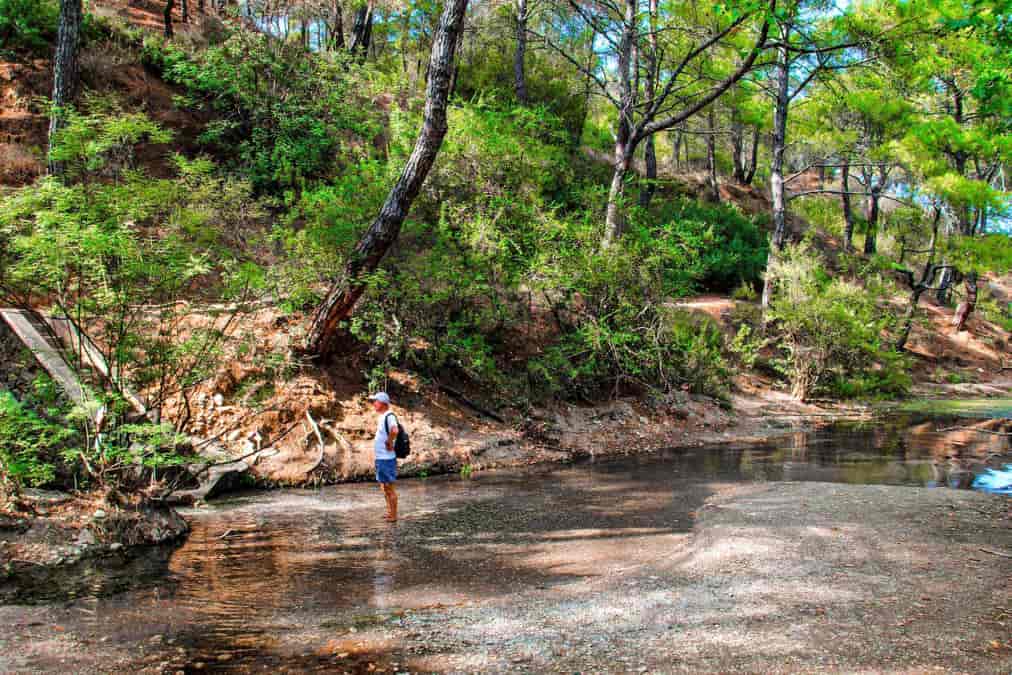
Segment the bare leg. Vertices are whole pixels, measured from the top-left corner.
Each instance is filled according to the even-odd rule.
[[[397,521],[397,506],[398,500],[395,488],[392,483],[382,483],[381,485],[387,505],[387,513],[384,519],[391,522]]]

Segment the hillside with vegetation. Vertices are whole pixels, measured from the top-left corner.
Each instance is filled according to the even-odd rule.
[[[378,3],[74,0],[0,0],[0,291],[4,305],[66,321],[102,354],[102,369],[72,339],[63,356],[84,384],[84,398],[70,402],[30,358],[8,359],[0,401],[0,491],[9,507],[28,486],[122,491],[127,501],[158,502],[193,480],[184,467],[214,448],[220,462],[242,457],[260,482],[309,483],[353,479],[369,474],[367,391],[388,389],[416,434],[411,470],[418,473],[695,442],[753,418],[952,389],[992,394],[1008,388],[1012,251],[1006,174],[1012,154],[1012,52],[1007,15],[990,2],[866,2],[837,5],[776,0],[711,6],[633,2]],[[5,333],[11,355],[23,347]]]

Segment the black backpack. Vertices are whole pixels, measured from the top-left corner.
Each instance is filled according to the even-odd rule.
[[[399,432],[395,438],[394,447],[395,456],[399,459],[403,459],[409,456],[411,450],[409,434],[404,426],[398,420]],[[384,423],[387,434],[389,434],[389,417],[393,414],[391,413],[384,418]]]

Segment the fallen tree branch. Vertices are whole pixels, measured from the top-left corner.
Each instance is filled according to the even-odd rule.
[[[1012,554],[997,551],[985,548],[980,548],[979,550],[986,553],[1004,558],[1008,558],[1012,559]]]
[[[495,413],[488,410],[482,407],[470,400],[460,392],[446,385],[436,383],[438,389],[462,403],[476,412],[502,424],[506,424],[505,419]]]
[[[970,427],[950,427],[948,428],[940,429],[939,432],[966,431],[1001,436],[1008,437],[1012,437],[1012,433],[995,431]]]
[[[319,467],[323,460],[325,453],[325,444],[317,424],[307,409],[305,414],[320,445],[320,453],[318,458],[311,468],[307,470],[307,474],[311,473]]]

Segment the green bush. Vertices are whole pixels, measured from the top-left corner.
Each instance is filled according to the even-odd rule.
[[[0,54],[13,55],[19,52],[27,52],[34,55],[40,55],[50,50],[52,44],[56,37],[60,4],[55,0],[0,0]]]
[[[57,463],[64,449],[75,438],[75,433],[64,424],[46,419],[21,404],[10,392],[0,390],[0,492],[15,492],[23,485],[35,486],[49,484],[55,477]]]
[[[783,355],[778,364],[791,383],[793,395],[801,401],[819,393],[837,396],[901,396],[910,386],[907,358],[891,349],[886,332],[894,319],[878,307],[877,298],[886,296],[883,291],[862,287],[845,280],[828,278],[820,257],[804,244],[786,248],[770,271],[776,281],[774,298],[767,317],[773,323]]]
[[[161,466],[177,462],[177,441],[171,428],[132,423],[116,382],[125,382],[145,393],[152,408],[185,420],[193,387],[213,374],[223,359],[223,344],[231,337],[228,328],[245,309],[243,302],[263,283],[255,264],[235,259],[236,236],[249,237],[261,205],[252,198],[250,184],[220,176],[211,162],[174,157],[175,175],[155,180],[121,160],[138,142],[163,139],[165,132],[141,114],[96,111],[70,114],[68,128],[58,138],[54,155],[76,170],[77,183],[64,183],[51,177],[10,193],[0,204],[0,267],[4,274],[4,292],[16,297],[46,297],[53,315],[74,317],[74,323],[100,347],[114,378],[95,378],[71,353],[69,362],[86,384],[86,403],[66,413],[44,413],[74,430],[77,441],[59,461],[81,484],[121,480],[128,465]],[[43,480],[45,474],[30,470],[34,456],[41,468],[52,464],[49,441],[25,440],[45,450],[16,456],[26,481]],[[238,301],[233,308],[195,315],[188,302],[199,291]],[[52,392],[37,386],[38,408],[52,407]],[[32,437],[47,438],[36,421],[14,415],[21,427],[33,422]]]
[[[144,42],[144,62],[161,72],[164,78],[185,88],[192,99],[203,101],[219,114],[202,135],[200,140],[222,157],[231,158],[235,167],[246,173],[258,191],[280,191],[295,188],[337,175],[340,160],[358,161],[381,130],[364,99],[356,93],[365,80],[357,77],[359,67],[337,55],[307,55],[301,45],[279,41],[259,33],[238,30],[223,42],[193,55],[174,43],[151,38]]]
[[[702,289],[728,292],[743,284],[753,284],[758,281],[766,263],[768,245],[764,233],[754,218],[746,217],[737,207],[726,205],[710,205],[694,199],[679,197],[665,200],[658,212],[647,217],[641,216],[629,230],[626,238],[631,240],[651,258],[655,259],[669,295],[678,295]]]

